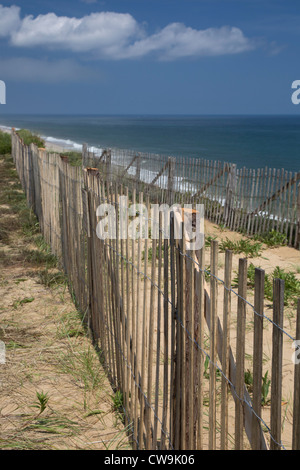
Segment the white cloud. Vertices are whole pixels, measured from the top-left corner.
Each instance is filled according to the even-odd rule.
[[[149,35],[139,23],[129,14],[109,12],[92,13],[81,18],[58,16],[54,13],[50,13],[34,17],[30,15],[20,20],[18,7],[4,8],[0,6],[12,26],[8,28],[4,27],[2,35],[9,35],[12,45],[20,47],[47,47],[51,49],[68,50],[75,52],[92,52],[94,56],[101,58],[118,59],[140,58],[151,54],[163,60],[174,60],[186,57],[213,56],[240,53],[255,48],[254,42],[246,37],[239,28],[233,27],[210,28],[203,30],[198,30],[188,27],[181,23],[173,23],[168,25],[155,34]]]
[[[127,45],[131,38],[136,38],[139,34],[139,27],[132,15],[109,12],[103,12],[99,13],[93,13],[87,16],[81,18],[59,17],[54,13],[50,13],[33,18],[31,15],[24,18],[20,28],[11,35],[12,44],[18,46],[44,46],[55,47],[77,51],[93,51],[97,50],[100,54],[107,55]]]
[[[72,82],[83,82],[83,81],[97,76],[95,72],[89,68],[81,65],[70,59],[51,61],[44,59],[35,59],[31,58],[17,57],[18,58],[2,59],[0,61],[0,71],[2,79],[13,81],[19,81],[41,83]]]
[[[4,6],[0,5],[0,37],[4,37],[9,35],[11,31],[13,31],[17,30],[21,23],[20,14],[20,8],[16,6],[6,7],[2,7]]]
[[[179,23],[173,23],[164,28],[158,33],[136,42],[124,51],[124,55],[128,57],[141,57],[152,52],[158,52],[161,58],[171,60],[186,57],[207,56],[211,56],[240,53],[253,48],[254,46],[250,40],[246,38],[240,29],[233,27],[210,28],[205,30],[196,30]]]

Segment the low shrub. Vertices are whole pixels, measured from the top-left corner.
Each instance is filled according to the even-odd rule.
[[[261,253],[262,249],[262,243],[261,243],[247,239],[243,239],[236,241],[232,241],[227,238],[221,241],[219,245],[220,251],[223,252],[227,250],[231,250],[235,254],[244,254],[248,258],[258,257]]]
[[[11,138],[10,134],[0,131],[0,155],[3,155],[11,153]]]
[[[287,245],[288,240],[287,239],[286,235],[277,231],[273,229],[270,232],[255,236],[254,238],[255,240],[259,240],[264,243],[269,247],[275,247]]]
[[[32,143],[36,145],[40,148],[44,148],[45,146],[45,141],[39,136],[34,134],[28,130],[26,129],[22,129],[18,131],[17,132],[17,133],[23,141],[25,145],[29,145]]]
[[[300,281],[296,278],[295,273],[283,269],[277,266],[270,274],[265,274],[265,296],[267,300],[273,301],[273,283],[274,279],[281,279],[285,282],[284,297],[284,304],[287,306],[296,304],[298,299],[300,296]],[[255,284],[255,266],[251,263],[248,267],[247,277],[248,281],[248,287],[254,290]],[[238,275],[233,280],[233,287],[238,287]]]

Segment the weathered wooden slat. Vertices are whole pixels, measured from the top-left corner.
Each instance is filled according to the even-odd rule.
[[[288,190],[290,186],[297,183],[300,179],[300,172],[299,172],[292,178],[286,183],[283,185],[269,197],[257,208],[253,211],[252,210],[251,214],[256,214],[264,210],[267,205],[271,202],[275,200],[283,193]]]
[[[271,431],[272,437],[270,445],[270,450],[281,450],[281,433],[282,429],[281,422],[282,394],[282,377],[283,355],[283,322],[284,300],[284,281],[280,279],[275,279],[273,286],[273,333],[272,342],[273,346],[272,361],[271,393]]]
[[[292,449],[295,450],[300,450],[300,362],[299,358],[300,324],[300,299],[298,299],[297,309],[296,330],[296,341],[297,341],[294,345],[295,349],[294,360],[294,389],[293,412],[293,426]]]
[[[215,175],[214,175],[212,179],[202,186],[199,191],[195,194],[193,196],[193,200],[201,195],[211,186],[227,171],[228,171],[228,165],[226,164],[223,168],[219,170],[219,172]]]

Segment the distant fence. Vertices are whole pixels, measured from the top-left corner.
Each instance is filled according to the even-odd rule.
[[[111,203],[118,209],[121,194],[128,196],[131,203],[150,203],[152,195],[112,181],[108,158],[102,170],[71,166],[66,158],[31,145],[26,147],[14,131],[12,137],[12,155],[28,201],[38,217],[43,235],[61,262],[80,310],[85,313],[89,327],[113,386],[121,393],[125,423],[134,449],[300,449],[300,369],[294,338],[300,338],[300,302],[291,308],[284,307],[284,281],[274,279],[273,303],[264,301],[265,273],[260,269],[255,270],[254,288],[248,289],[247,281],[248,259],[237,260],[229,250],[221,257],[217,240],[195,252],[186,250],[184,239],[175,239],[175,227],[178,222],[178,213],[170,212],[170,238],[165,237],[160,217],[159,222],[159,238],[122,238],[117,230],[115,239],[100,240],[96,232],[99,219],[95,212],[100,203]],[[171,193],[165,192],[161,196],[166,197]]]
[[[299,248],[300,240],[300,172],[294,173],[281,169],[264,168],[258,169],[238,168],[235,164],[224,162],[190,158],[180,158],[116,149],[106,149],[97,154],[91,152],[85,144],[83,151],[85,166],[105,168],[108,177],[130,186],[134,184],[137,190],[145,190],[145,185],[158,193],[160,188],[160,197],[175,202],[196,202],[205,204],[205,214],[208,219],[219,224],[223,224],[229,229],[251,235],[257,234],[261,235],[273,230],[285,234],[289,245]]]

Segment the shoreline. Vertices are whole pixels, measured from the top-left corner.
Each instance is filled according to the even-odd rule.
[[[57,139],[50,136],[40,136],[45,142],[45,147],[47,151],[52,151],[56,153],[63,153],[68,151],[72,151],[76,152],[81,153],[81,145],[74,142],[74,143],[70,141],[69,145],[67,140],[64,144],[62,139]],[[12,128],[7,126],[1,125],[0,126],[0,131],[5,132],[3,133],[11,134],[11,132]],[[19,127],[14,129],[19,130]],[[61,142],[59,143],[56,142]]]

